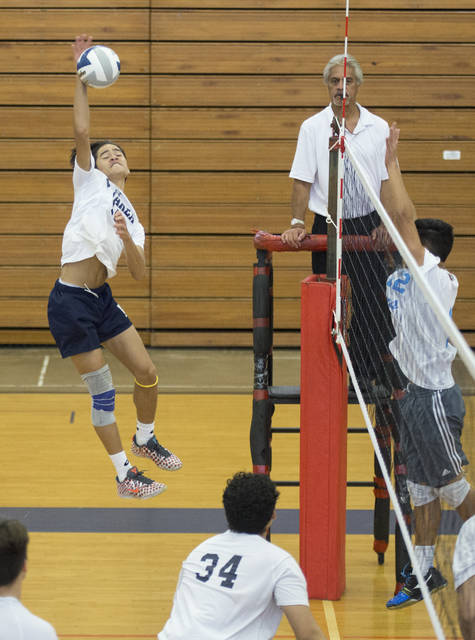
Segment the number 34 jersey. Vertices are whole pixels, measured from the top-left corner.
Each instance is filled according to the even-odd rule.
[[[449,388],[455,384],[451,371],[451,366],[457,350],[449,341],[446,333],[425,298],[407,267],[396,271],[390,276],[386,284],[386,294],[396,336],[390,343],[390,350],[403,372],[409,380],[418,386],[433,390]],[[425,249],[424,261],[419,270],[445,310],[451,314],[458,290],[458,282],[455,276],[437,265],[440,259]]]
[[[275,634],[282,616],[280,606],[295,605],[308,605],[306,581],[299,566],[290,554],[258,535],[233,532],[229,530],[205,541],[193,550],[183,563],[176,590],[171,615],[164,628],[158,635],[159,640],[258,640],[270,640]]]

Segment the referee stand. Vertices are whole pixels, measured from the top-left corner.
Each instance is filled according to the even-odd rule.
[[[346,366],[331,334],[331,325],[335,300],[335,283],[324,276],[310,276],[302,282],[301,386],[274,386],[272,378],[273,308],[272,288],[273,284],[272,250],[287,250],[279,238],[261,232],[256,234],[257,262],[254,266],[253,295],[254,378],[253,407],[250,437],[253,469],[257,473],[270,473],[272,466],[271,442],[274,433],[300,433],[300,483],[281,480],[275,481],[278,486],[300,486],[300,563],[306,575],[310,597],[335,600],[341,597],[345,587],[346,478],[347,388]],[[301,408],[301,427],[272,428],[272,419],[276,404],[300,404]],[[325,249],[326,236],[310,236],[304,240],[304,250]],[[372,486],[370,482],[349,484]],[[324,389],[324,393],[315,393],[315,389]]]
[[[301,386],[274,386],[273,381],[273,277],[272,255],[274,251],[297,251],[283,244],[279,236],[259,231],[253,236],[258,260],[253,267],[253,339],[254,365],[253,401],[250,440],[253,472],[270,474],[272,469],[272,438],[274,434],[300,433],[300,482],[281,479],[275,481],[278,486],[300,486],[300,561],[307,578],[310,597],[322,599],[339,599],[344,589],[344,562],[346,510],[346,487],[372,487],[375,495],[374,524],[374,549],[381,565],[389,540],[390,516],[389,496],[375,457],[375,481],[346,481],[346,433],[367,433],[366,428],[347,427],[346,403],[358,404],[356,393],[348,392],[345,364],[331,336],[332,309],[334,304],[331,292],[334,283],[325,276],[310,276],[302,282],[301,371]],[[400,459],[397,435],[397,403],[389,397],[375,404],[375,429],[387,466],[391,468],[391,435],[394,439],[394,465],[397,495],[402,497],[402,506],[406,521],[410,526],[410,505],[406,499],[404,467]],[[271,427],[276,404],[300,404],[301,427]],[[399,530],[396,525],[396,543],[395,592],[400,588],[400,572],[407,560],[407,552]],[[372,241],[368,237],[347,236],[343,238],[344,250],[372,250]],[[327,243],[327,236],[308,235],[299,250],[310,251],[325,251]],[[342,298],[349,298],[349,285],[342,287]],[[364,391],[365,402],[374,404],[374,397]],[[343,327],[349,323],[348,319],[342,321]],[[388,366],[389,377],[393,368]]]

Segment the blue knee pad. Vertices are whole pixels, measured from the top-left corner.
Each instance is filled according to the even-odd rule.
[[[115,402],[115,390],[113,386],[111,373],[108,365],[106,364],[99,370],[87,373],[81,376],[87,385],[91,396],[92,402],[91,416],[93,425],[96,427],[106,426],[112,424],[116,421],[114,416]]]

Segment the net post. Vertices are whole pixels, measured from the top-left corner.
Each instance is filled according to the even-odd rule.
[[[303,281],[301,287],[301,365],[300,396],[301,402],[300,423],[300,563],[307,579],[309,597],[314,598],[335,600],[340,598],[345,588],[346,481],[347,467],[347,375],[345,363],[332,334],[336,296],[336,284],[323,276],[312,275]]]
[[[329,172],[328,195],[328,215],[331,220],[328,225],[327,236],[326,270],[327,278],[336,279],[337,272],[336,267],[337,262],[336,251],[337,225],[338,189],[338,157],[339,153],[338,146],[338,126],[334,117],[332,123],[333,134],[329,139]]]
[[[250,447],[254,473],[262,473],[269,474],[271,469],[271,420],[274,407],[269,398],[269,387],[272,383],[273,310],[273,296],[272,292],[273,280],[272,252],[262,249],[257,249],[257,263],[253,264],[253,339],[254,375],[252,416],[250,431]]]

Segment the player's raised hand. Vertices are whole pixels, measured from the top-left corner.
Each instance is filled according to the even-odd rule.
[[[80,34],[82,35],[77,35],[74,42],[71,46],[73,51],[74,60],[77,61],[82,53],[87,49],[93,46],[93,39],[91,35],[85,34]]]
[[[386,167],[393,163],[397,163],[397,150],[400,132],[400,128],[397,128],[397,122],[392,122],[389,132],[389,135],[386,141],[386,158],[385,156]]]

